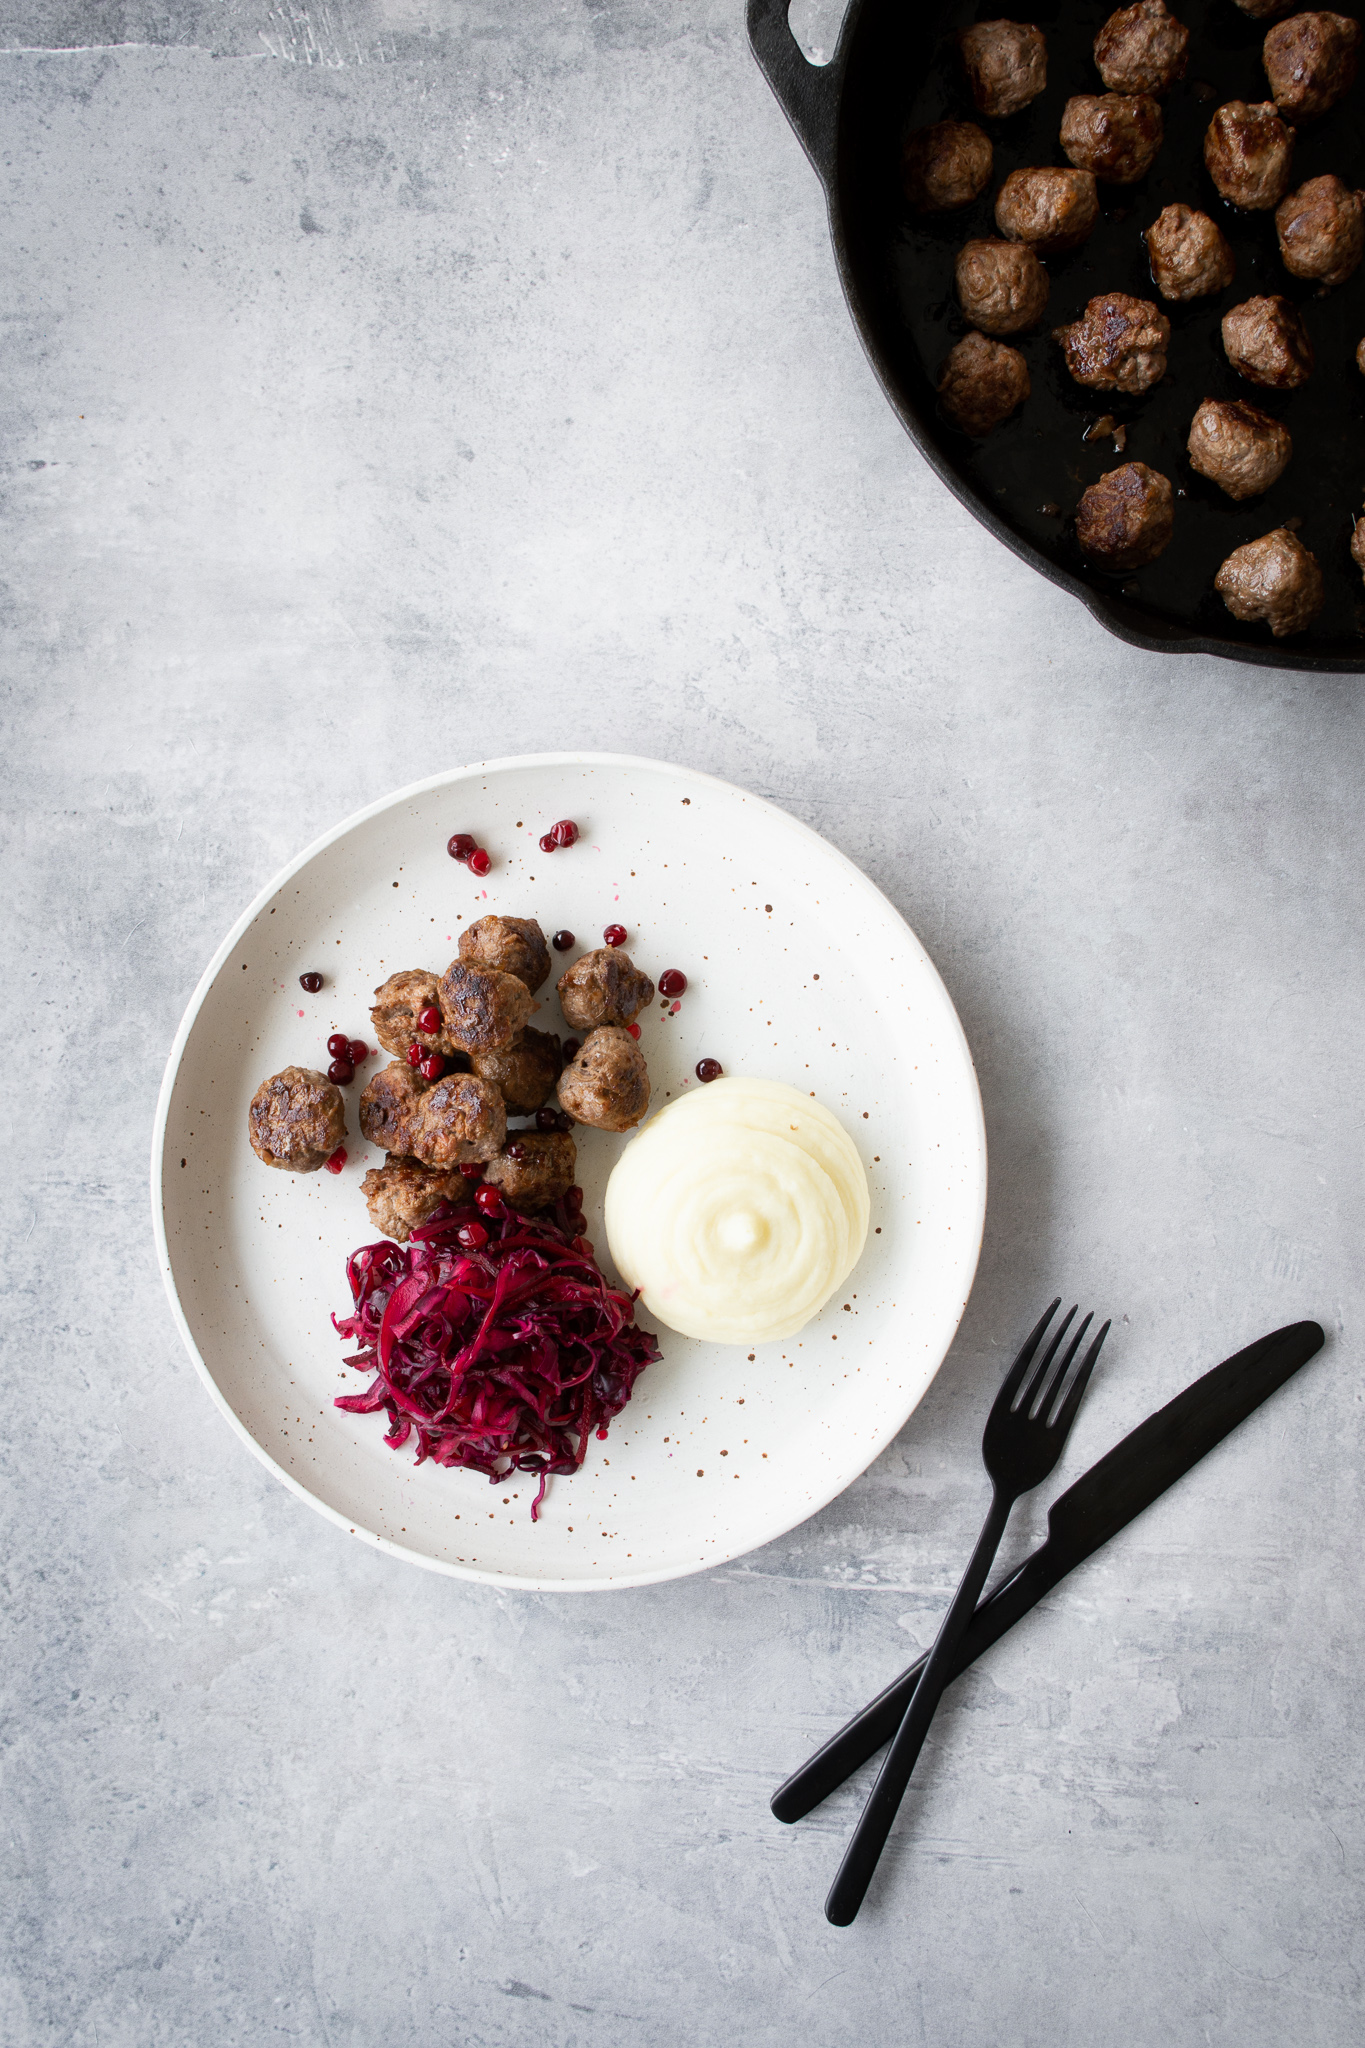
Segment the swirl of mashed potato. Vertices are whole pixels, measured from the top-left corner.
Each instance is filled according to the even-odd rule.
[[[624,1151],[607,1184],[605,1218],[612,1258],[627,1285],[640,1290],[645,1311],[680,1334],[722,1343],[746,1344],[790,1338],[815,1316],[850,1273],[864,1249],[870,1216],[865,1169],[850,1138],[830,1112],[785,1083],[725,1076],[671,1103],[647,1123]]]

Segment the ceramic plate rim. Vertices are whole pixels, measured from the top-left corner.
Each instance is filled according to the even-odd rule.
[[[333,845],[370,820],[413,799],[478,776],[549,767],[609,768],[662,773],[712,787],[775,816],[844,868],[857,886],[906,930],[940,990],[970,1082],[969,1103],[973,1121],[975,1194],[970,1221],[970,1251],[961,1302],[934,1366],[905,1413],[873,1436],[867,1458],[822,1496],[738,1556],[748,1555],[810,1520],[864,1473],[905,1425],[937,1375],[955,1337],[974,1283],[983,1236],[988,1177],[983,1109],[975,1065],[957,1010],[935,965],[897,906],[840,848],[782,806],[734,783],[682,764],[632,754],[573,750],[498,757],[454,767],[402,786],[354,812],[309,843],[266,882],[231,926],[198,980],[172,1042],[158,1096],[151,1151],[151,1200],[154,1240],[162,1279],[178,1334],[215,1405],[240,1440],[280,1483],[340,1530],[394,1557],[449,1577],[511,1590],[604,1593],[670,1582],[736,1562],[734,1557],[684,1566],[672,1565],[609,1579],[553,1580],[484,1569],[429,1555],[355,1523],[311,1491],[272,1457],[231,1406],[199,1349],[179,1297],[165,1223],[165,1145],[167,1125],[181,1065],[198,1016],[223,967],[261,911],[293,876]]]

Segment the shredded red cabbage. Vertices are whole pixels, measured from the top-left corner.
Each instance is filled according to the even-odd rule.
[[[344,1363],[376,1375],[365,1393],[336,1397],[336,1407],[359,1415],[385,1410],[390,1423],[384,1442],[397,1449],[416,1434],[416,1460],[482,1471],[495,1486],[514,1470],[540,1475],[531,1518],[537,1520],[549,1475],[573,1473],[582,1464],[592,1429],[605,1439],[610,1420],[626,1405],[640,1371],[661,1356],[654,1336],[633,1323],[633,1298],[608,1286],[575,1219],[559,1204],[551,1216],[525,1217],[509,1210],[499,1222],[484,1216],[490,1240],[478,1251],[461,1248],[456,1233],[469,1214],[441,1210],[403,1246],[387,1239],[362,1247],[346,1261],[355,1313],[333,1322],[340,1336],[362,1347]]]

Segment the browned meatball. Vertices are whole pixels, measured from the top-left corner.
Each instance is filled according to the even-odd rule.
[[[947,357],[940,373],[938,394],[945,413],[960,429],[974,436],[984,436],[1005,419],[1030,395],[1031,386],[1026,361],[1018,350],[973,332],[956,344]]]
[[[1281,295],[1255,297],[1233,308],[1222,318],[1221,329],[1225,352],[1232,367],[1247,380],[1267,388],[1290,389],[1306,382],[1315,365],[1312,344],[1298,311]]]
[[[971,93],[978,112],[990,118],[1004,118],[1024,108],[1046,88],[1047,56],[1045,36],[1037,27],[1004,20],[976,24],[959,34],[958,42]]]
[[[1161,295],[1169,301],[1184,301],[1221,290],[1230,285],[1236,272],[1232,248],[1210,217],[1179,202],[1166,207],[1145,235],[1153,279]]]
[[[1137,4],[1112,14],[1096,35],[1093,47],[1095,63],[1106,86],[1113,92],[1128,94],[1162,93],[1185,74],[1189,30],[1167,10],[1163,0],[1137,0]]]
[[[1085,387],[1098,390],[1117,390],[1133,396],[1146,391],[1165,374],[1171,324],[1154,303],[1117,292],[1092,297],[1081,320],[1054,330],[1054,338],[1061,344],[1071,376]]]
[[[1173,531],[1174,501],[1169,479],[1140,462],[1130,462],[1108,473],[1083,493],[1076,512],[1076,534],[1083,555],[1114,572],[1131,571],[1155,559],[1167,547]]]
[[[558,1097],[561,1107],[579,1123],[618,1132],[636,1126],[646,1112],[651,1095],[645,1059],[636,1041],[623,1028],[607,1026],[593,1030],[559,1080]]]
[[[502,1150],[486,1164],[484,1181],[499,1188],[511,1207],[526,1214],[553,1205],[574,1184],[576,1173],[576,1147],[572,1136],[555,1133],[519,1132],[510,1137]]]
[[[488,1159],[502,1147],[506,1134],[506,1108],[495,1085],[472,1074],[450,1075],[429,1087],[422,1097],[415,1116],[409,1119],[407,1151],[422,1163],[444,1169]]]
[[[1356,520],[1353,529],[1350,552],[1354,562],[1365,576],[1365,516]]]
[[[1243,14],[1254,20],[1273,20],[1278,16],[1288,13],[1295,4],[1295,0],[1233,0],[1235,4]]]
[[[439,984],[439,995],[446,1031],[455,1047],[470,1054],[509,1047],[522,1031],[535,1005],[527,985],[518,977],[503,972],[472,967],[458,959],[452,962]]]
[[[1268,622],[1277,639],[1303,630],[1322,607],[1325,595],[1324,580],[1317,560],[1290,531],[1281,527],[1237,549],[1224,561],[1215,579],[1215,588],[1234,617],[1244,621]]]
[[[1365,250],[1365,193],[1351,190],[1332,174],[1309,180],[1279,204],[1275,218],[1282,258],[1287,270],[1296,277],[1316,279],[1329,286],[1342,285],[1357,267]]]
[[[1270,101],[1253,105],[1234,100],[1216,110],[1205,136],[1203,157],[1212,179],[1222,197],[1244,210],[1266,210],[1277,205],[1288,187],[1295,138]]]
[[[405,1060],[395,1060],[377,1072],[363,1090],[359,1106],[359,1122],[362,1135],[369,1142],[390,1153],[405,1154],[411,1150],[410,1133],[419,1111],[421,1100],[431,1084]]]
[[[1010,172],[997,196],[995,208],[996,226],[1007,239],[1031,244],[1041,255],[1058,254],[1080,245],[1092,231],[1099,217],[1098,197],[1094,175],[1085,171],[1052,167],[1034,167]]]
[[[1274,100],[1286,117],[1298,123],[1324,114],[1353,84],[1357,69],[1357,49],[1362,31],[1356,20],[1335,13],[1306,11],[1278,24],[1267,33],[1263,46],[1263,61]]]
[[[1060,132],[1061,147],[1072,164],[1107,182],[1124,185],[1135,183],[1145,176],[1164,139],[1160,104],[1147,94],[1128,97],[1110,94],[1102,96],[1080,95],[1068,100],[1063,111]]]
[[[380,1047],[397,1056],[404,1057],[413,1041],[419,1043],[427,1053],[437,1052],[448,1057],[456,1050],[442,1023],[436,1032],[425,1032],[419,1029],[417,1019],[428,1008],[440,1009],[438,976],[425,970],[408,970],[393,975],[374,991],[376,1002],[369,1013]]]
[[[338,1088],[320,1072],[291,1065],[266,1080],[256,1090],[249,1108],[249,1141],[255,1154],[265,1165],[296,1173],[312,1172],[321,1167],[346,1137],[344,1101]]]
[[[1237,501],[1263,492],[1281,475],[1292,455],[1292,439],[1285,426],[1248,402],[1206,399],[1196,412],[1188,436],[1188,453],[1192,467]]]
[[[426,1223],[443,1203],[453,1208],[467,1207],[474,1199],[474,1183],[456,1171],[444,1172],[407,1157],[390,1157],[383,1167],[369,1169],[362,1179],[362,1192],[366,1199],[371,1223],[380,1233],[401,1243],[408,1242],[412,1231]]]
[[[560,1045],[555,1036],[528,1027],[510,1048],[472,1055],[471,1066],[475,1075],[496,1085],[508,1109],[512,1114],[528,1115],[543,1106],[554,1089],[561,1068]]]
[[[603,946],[584,955],[562,974],[556,987],[565,1018],[577,1030],[589,1030],[604,1024],[627,1026],[655,997],[654,981],[637,969],[624,950]]]
[[[985,334],[1000,335],[1023,331],[1036,325],[1046,308],[1050,287],[1049,275],[1027,243],[974,239],[967,242],[956,258],[955,281],[958,300],[969,320]]]
[[[466,965],[487,972],[498,972],[515,976],[533,993],[548,979],[551,968],[549,951],[541,928],[536,920],[505,917],[491,914],[477,920],[462,932],[458,944],[458,957]]]
[[[993,152],[990,140],[975,123],[944,120],[912,133],[906,141],[903,158],[904,190],[914,211],[924,214],[958,209],[971,203],[987,188],[992,174]]]

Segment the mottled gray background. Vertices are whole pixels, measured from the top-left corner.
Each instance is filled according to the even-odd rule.
[[[1344,2048],[1362,2037],[1361,1448],[1362,683],[1133,653],[993,543],[928,474],[872,383],[837,292],[817,185],[747,52],[740,0],[3,1],[3,411],[9,1108],[0,2029],[5,2048],[218,2048],[218,2044],[928,2048]],[[671,1587],[586,1599],[501,1595],[419,1573],[349,1542],[275,1486],[218,1421],[174,1333],[152,1257],[145,1185],[154,1096],[177,1017],[220,934],[279,863],[348,810],[444,764],[577,743],[674,757],[756,787],[828,834],[885,887],[928,943],[959,1006],[981,1070],[993,1172],[983,1263],[957,1347],[903,1437],[845,1497],[790,1538],[730,1568]],[[868,1908],[852,1931],[828,1929],[819,1906],[856,1807],[852,1791],[792,1832],[767,1816],[774,1782],[930,1637],[984,1506],[978,1426],[1007,1351],[1054,1286],[1121,1317],[1064,1470],[1072,1474],[1181,1383],[1267,1326],[1315,1314],[1330,1348],[1173,1495],[1060,1591],[951,1695]]]

